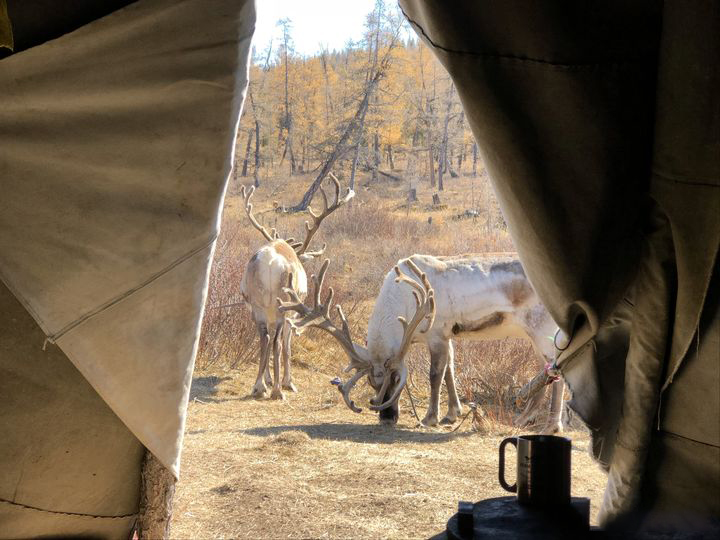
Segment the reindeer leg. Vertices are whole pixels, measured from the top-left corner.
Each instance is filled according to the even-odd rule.
[[[462,406],[459,399],[456,388],[454,376],[455,376],[454,363],[454,348],[452,342],[448,342],[447,365],[444,377],[448,395],[448,411],[446,416],[441,420],[440,424],[453,424],[462,412]]]
[[[297,389],[292,381],[290,360],[291,356],[292,329],[289,322],[286,321],[282,329],[283,335],[282,351],[284,375],[282,381],[282,388],[293,392],[297,392]]]
[[[426,426],[434,426],[438,424],[439,418],[439,403],[441,384],[445,375],[448,357],[448,348],[449,340],[437,343],[431,344],[430,349],[431,360],[430,365],[430,382],[431,392],[430,401],[426,415],[421,423]]]
[[[270,387],[273,385],[273,381],[272,377],[270,373],[270,364],[269,359],[265,364],[264,379],[267,386]],[[269,342],[269,338],[268,336],[268,340]]]
[[[260,339],[260,353],[258,377],[252,390],[252,397],[257,398],[261,398],[265,396],[267,388],[263,378],[268,363],[269,343],[270,342],[267,326],[265,323],[257,323],[257,327]]]
[[[282,343],[281,335],[282,333],[282,327],[283,321],[278,324],[276,324],[272,341],[273,355],[273,388],[271,394],[271,399],[277,399],[284,400],[284,395],[281,388],[280,365],[280,358]]]

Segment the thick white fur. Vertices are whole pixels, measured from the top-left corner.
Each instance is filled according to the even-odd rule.
[[[537,297],[523,273],[518,274],[519,263],[510,259],[489,259],[485,256],[435,257],[427,255],[413,255],[411,259],[427,277],[435,293],[436,311],[433,325],[424,333],[416,332],[413,342],[422,342],[428,346],[431,356],[430,384],[431,396],[427,413],[423,421],[426,426],[438,424],[440,387],[444,379],[448,392],[448,413],[442,422],[453,423],[463,410],[455,388],[452,339],[486,340],[518,337],[530,340],[538,354],[538,366],[553,360],[555,351],[552,339],[558,328]],[[412,318],[415,310],[415,301],[409,286],[395,282],[395,272],[391,270],[386,276],[374,307],[368,326],[367,349],[375,373],[381,373],[389,358],[393,369],[399,369],[397,355],[402,339],[402,326],[396,317]],[[561,430],[561,407],[557,406],[544,431],[553,432]],[[553,384],[553,404],[562,399],[563,382]],[[414,276],[403,260],[398,263],[405,275]],[[503,271],[501,266],[490,269],[496,263],[510,263],[508,271]],[[527,294],[513,297],[512,292],[519,289]],[[487,327],[477,330],[472,330],[484,322]],[[422,323],[417,330],[425,330],[426,323]]]
[[[273,387],[271,395],[272,399],[283,399],[282,388],[295,391],[291,375],[290,361],[292,332],[284,314],[279,311],[277,303],[278,298],[284,297],[283,288],[287,287],[291,276],[291,286],[301,299],[307,295],[307,277],[304,267],[290,246],[282,240],[276,240],[259,249],[247,265],[241,283],[241,292],[244,300],[250,308],[260,336],[261,349],[258,376],[252,391],[253,397],[263,397],[267,390],[266,384],[272,381]],[[273,360],[273,378],[269,373],[269,362],[270,344],[272,344]],[[281,384],[280,375],[280,355],[282,355],[284,372]]]

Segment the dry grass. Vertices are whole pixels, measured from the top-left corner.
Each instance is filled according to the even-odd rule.
[[[246,371],[233,371],[227,379],[197,379],[194,389],[196,400],[190,403],[181,478],[177,491],[172,528],[172,538],[427,538],[444,529],[445,522],[456,510],[457,500],[474,500],[507,495],[497,483],[497,448],[501,439],[514,431],[498,425],[492,432],[471,431],[468,421],[454,434],[447,428],[416,428],[405,398],[401,403],[401,422],[395,429],[379,425],[373,413],[352,414],[338,399],[339,393],[328,384],[331,374],[297,367],[294,372],[299,391],[284,402],[247,399],[255,373],[250,365]],[[573,439],[573,495],[591,497],[594,520],[606,477],[587,455],[588,438],[585,433],[568,433]]]
[[[178,486],[172,532],[173,538],[425,538],[441,531],[459,501],[507,495],[497,483],[497,448],[502,437],[516,432],[509,426],[515,413],[513,395],[538,371],[530,345],[520,340],[483,343],[456,342],[457,380],[462,399],[479,403],[483,415],[466,421],[459,430],[418,428],[405,395],[401,401],[401,421],[395,429],[378,425],[376,414],[351,414],[328,381],[341,374],[347,360],[338,345],[317,330],[307,332],[293,343],[294,378],[300,391],[283,402],[250,400],[248,396],[257,371],[256,333],[246,308],[239,304],[239,283],[246,262],[263,240],[248,224],[239,197],[231,195],[227,200],[222,234],[216,252],[187,425],[181,482]],[[374,300],[385,274],[397,260],[415,253],[446,254],[512,251],[513,247],[485,177],[448,179],[441,209],[431,207],[431,190],[419,185],[419,201],[408,207],[403,202],[407,185],[386,183],[361,188],[353,204],[330,217],[318,234],[317,243],[328,242],[327,256],[333,261],[328,279],[349,319],[354,338],[362,342]],[[312,178],[305,176],[267,181],[255,196],[256,213],[267,226],[276,227],[285,236],[300,236],[305,216],[276,213],[272,201],[287,205],[295,203]],[[573,495],[590,497],[595,517],[606,477],[587,455],[588,436],[574,431]],[[409,356],[412,389],[421,417],[426,408],[428,353],[417,345]],[[368,402],[369,388],[358,385],[358,403]],[[311,264],[309,273],[318,268],[321,261]]]

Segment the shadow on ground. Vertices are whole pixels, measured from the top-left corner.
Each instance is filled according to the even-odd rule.
[[[232,379],[229,377],[219,377],[212,375],[214,376],[197,377],[193,378],[190,391],[189,398],[191,402],[196,399],[204,401],[226,401],[224,400],[218,400],[212,397],[218,392],[218,385],[224,381]]]
[[[310,438],[337,441],[345,441],[376,444],[409,443],[425,444],[432,443],[443,443],[456,438],[463,438],[476,434],[470,431],[454,432],[433,431],[421,428],[413,430],[386,426],[376,424],[368,425],[352,423],[325,423],[323,424],[288,425],[254,428],[237,431],[243,434],[260,437],[264,437],[276,435],[290,431],[301,431],[307,434]]]

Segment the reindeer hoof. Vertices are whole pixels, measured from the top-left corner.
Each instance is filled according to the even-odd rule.
[[[445,416],[440,422],[441,425],[450,425],[454,424],[457,420],[457,419],[458,418],[454,417]]]
[[[254,387],[251,393],[251,397],[255,399],[262,399],[266,397],[267,389],[265,388],[260,388]]]
[[[422,421],[422,425],[426,426],[427,427],[433,427],[437,425],[438,424],[438,420],[437,416],[434,416],[430,417],[426,416]]]
[[[393,426],[397,424],[399,417],[399,412],[396,408],[390,407],[379,412],[379,420],[381,425]]]
[[[295,385],[291,382],[287,383],[283,383],[282,388],[284,389],[292,392],[295,393],[297,392],[297,389]]]
[[[270,397],[274,400],[283,400],[286,398],[281,390],[273,390]]]

